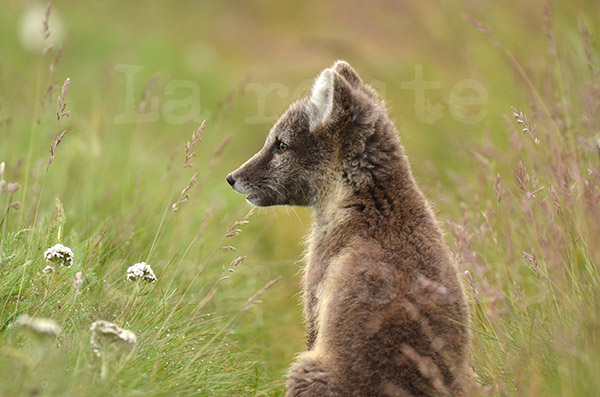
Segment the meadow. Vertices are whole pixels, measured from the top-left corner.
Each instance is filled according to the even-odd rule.
[[[283,395],[285,370],[305,345],[299,292],[304,238],[312,222],[308,208],[253,208],[228,187],[224,177],[262,147],[264,138],[277,116],[298,96],[306,94],[318,72],[343,58],[385,98],[419,184],[435,209],[461,270],[472,310],[473,376],[467,395],[594,396],[600,394],[600,125],[600,5],[597,1],[463,2],[354,1],[252,2],[223,1],[121,2],[110,0],[41,3],[7,0],[0,6],[0,396]],[[48,261],[44,252],[58,243],[72,249],[72,265]],[[143,261],[152,267],[157,281],[127,280],[127,269]],[[134,344],[127,333],[99,336],[92,324],[101,319],[136,334]],[[36,324],[35,319],[52,319],[52,323]]]

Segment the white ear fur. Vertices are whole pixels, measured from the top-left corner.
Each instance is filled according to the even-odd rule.
[[[310,101],[311,111],[310,124],[311,130],[317,126],[326,122],[330,117],[332,112],[333,106],[334,78],[334,71],[331,69],[325,69],[318,77],[313,87]]]

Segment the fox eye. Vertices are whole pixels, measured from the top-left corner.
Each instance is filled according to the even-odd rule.
[[[284,142],[279,142],[277,146],[278,149],[280,153],[281,153],[285,152],[287,148],[287,144],[283,143]]]

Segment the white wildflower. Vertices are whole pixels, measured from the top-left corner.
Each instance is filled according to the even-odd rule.
[[[144,262],[140,262],[142,263],[137,263],[127,269],[127,280],[134,281],[140,279],[150,282],[155,282],[157,279],[151,267]]]
[[[49,265],[47,266],[43,269],[43,273],[46,274],[50,274],[56,270],[51,266]]]
[[[74,255],[71,249],[61,244],[57,244],[52,247],[48,249],[44,252],[44,256],[47,261],[64,266],[69,267],[73,264],[73,259]]]
[[[54,320],[46,318],[34,318],[27,315],[21,315],[16,319],[15,324],[22,327],[39,334],[46,335],[57,336],[61,331],[61,327]]]
[[[134,345],[137,341],[137,337],[132,331],[126,330],[109,321],[99,320],[92,323],[90,330],[92,331],[90,342],[94,347],[94,351],[97,356],[101,356],[100,350],[103,345],[110,344],[114,342],[119,342]]]

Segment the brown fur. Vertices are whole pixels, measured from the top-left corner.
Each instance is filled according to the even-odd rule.
[[[227,178],[229,183],[255,205],[301,205],[314,207],[315,220],[309,243],[304,279],[304,297],[307,328],[307,351],[300,355],[288,373],[288,396],[390,396],[448,394],[460,393],[469,348],[468,311],[456,268],[433,214],[415,181],[394,127],[375,91],[363,83],[347,63],[339,61],[320,75],[311,96],[292,104],[271,131],[262,150]]]

